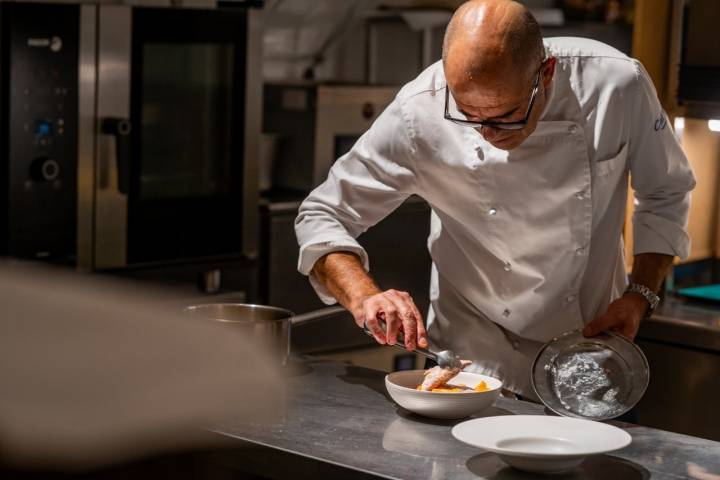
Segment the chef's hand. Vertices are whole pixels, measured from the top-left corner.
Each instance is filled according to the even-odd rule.
[[[621,334],[630,340],[634,339],[638,331],[640,322],[644,315],[648,307],[647,301],[640,295],[636,293],[627,293],[620,298],[614,301],[610,304],[606,313],[596,318],[583,329],[583,335],[590,337],[606,331],[610,331]]]
[[[395,344],[399,332],[403,333],[406,349],[410,351],[414,350],[416,346],[427,347],[426,331],[423,324],[422,316],[408,293],[391,289],[360,299],[351,309],[357,325],[362,329],[365,324],[379,344]],[[385,331],[381,328],[384,321]]]

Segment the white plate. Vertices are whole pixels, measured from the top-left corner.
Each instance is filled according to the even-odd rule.
[[[605,453],[623,448],[631,443],[631,436],[622,429],[606,424],[580,419],[539,415],[508,415],[473,419],[458,424],[452,430],[453,436],[462,442],[496,453],[505,463],[519,469],[533,472],[558,473],[574,468],[582,462],[586,456]]]

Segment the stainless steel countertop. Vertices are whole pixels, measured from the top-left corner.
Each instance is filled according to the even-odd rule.
[[[650,319],[644,320],[641,324],[637,338],[659,341],[687,347],[708,350],[720,353],[720,306],[699,302],[695,300],[687,300],[677,297],[671,296],[664,299],[662,303]]]
[[[474,479],[481,478],[501,480],[538,478],[506,466],[496,455],[466,445],[452,438],[451,427],[459,422],[427,419],[407,412],[392,402],[385,391],[383,372],[329,362],[309,361],[295,365],[295,374],[287,379],[289,399],[283,419],[271,427],[227,421],[217,425],[213,430],[225,436],[240,440],[237,445],[247,445],[252,454],[231,457],[237,468],[275,478],[317,478]],[[695,472],[720,475],[720,443],[629,424],[615,423],[632,435],[633,443],[620,451],[588,458],[575,472],[562,476],[563,480],[576,479],[646,479],[709,478]],[[518,414],[543,414],[543,407],[530,403],[500,398],[486,415]]]

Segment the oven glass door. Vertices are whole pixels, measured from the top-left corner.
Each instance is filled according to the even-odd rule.
[[[132,49],[130,118],[132,130],[129,136],[127,260],[129,264],[168,260],[238,254],[242,247],[242,185],[246,36],[246,12],[242,10],[221,10],[153,9],[135,8],[132,20]]]

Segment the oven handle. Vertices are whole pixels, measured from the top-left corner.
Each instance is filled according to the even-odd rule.
[[[130,150],[130,133],[132,129],[131,123],[128,119],[113,117],[107,117],[102,120],[102,130],[104,134],[113,135],[115,138],[118,191],[123,194],[128,194],[129,188],[129,172]]]

